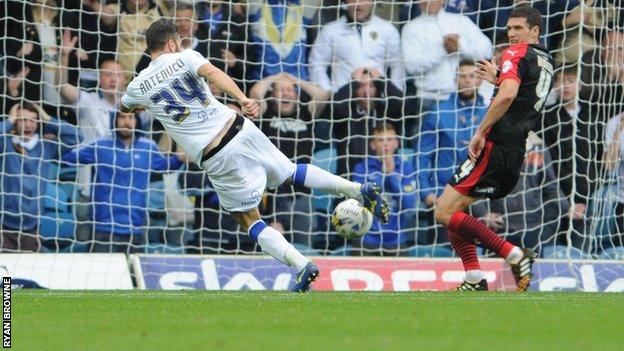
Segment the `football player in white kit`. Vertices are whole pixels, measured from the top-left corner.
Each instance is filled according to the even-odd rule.
[[[388,206],[381,195],[379,188],[372,183],[361,184],[349,181],[310,164],[295,164],[282,154],[260,130],[251,121],[225,106],[213,97],[206,82],[211,82],[238,102],[244,114],[252,118],[260,114],[257,102],[246,97],[229,76],[214,66],[197,52],[190,49],[181,51],[181,40],[173,21],[166,19],[159,19],[150,26],[146,32],[147,45],[152,61],[128,86],[126,94],[122,98],[121,110],[125,112],[148,110],[162,123],[168,133],[186,152],[190,159],[207,172],[222,205],[261,247],[264,252],[298,271],[297,279],[291,291],[306,292],[319,273],[317,266],[306,258],[275,229],[269,226],[261,219],[258,207],[266,187],[273,189],[281,185],[295,184],[357,199],[384,223],[388,217]]]

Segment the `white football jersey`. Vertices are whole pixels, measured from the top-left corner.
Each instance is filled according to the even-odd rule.
[[[172,139],[182,147],[193,162],[199,165],[203,149],[215,138],[235,112],[216,100],[210,91],[209,87],[205,80],[197,74],[198,69],[209,61],[191,48],[178,53],[162,54],[154,60],[129,83],[126,93],[122,98],[122,104],[128,108],[142,106],[152,113],[154,117],[158,119]]]

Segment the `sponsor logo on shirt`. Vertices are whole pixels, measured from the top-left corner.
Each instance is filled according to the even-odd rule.
[[[503,63],[502,68],[502,73],[507,73],[513,66],[512,62],[509,60],[507,60]]]

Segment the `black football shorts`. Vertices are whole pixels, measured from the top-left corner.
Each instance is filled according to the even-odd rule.
[[[472,163],[469,158],[458,168],[449,183],[455,190],[464,195],[479,198],[499,199],[504,197],[512,191],[519,179],[521,169],[524,163],[525,155],[511,148],[487,140],[485,146],[476,162]]]

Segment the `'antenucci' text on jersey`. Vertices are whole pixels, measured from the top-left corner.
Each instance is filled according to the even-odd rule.
[[[235,113],[214,98],[205,80],[197,74],[199,68],[209,61],[198,52],[188,49],[181,52],[162,54],[150,63],[128,86],[126,93],[122,98],[122,104],[128,108],[142,106],[152,113],[154,117],[158,119],[172,138],[183,148],[193,162],[199,164],[202,156],[203,150],[216,136],[224,127],[227,122]]]

